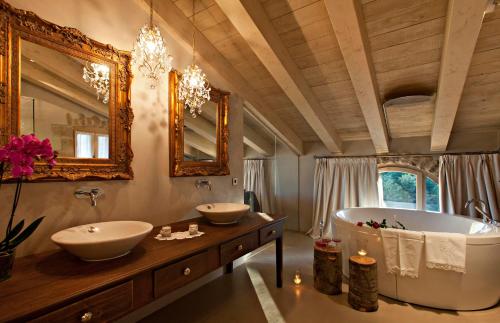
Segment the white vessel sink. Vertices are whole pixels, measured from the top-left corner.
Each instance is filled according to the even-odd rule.
[[[197,206],[196,209],[199,213],[206,217],[211,223],[216,224],[233,224],[238,222],[240,218],[248,213],[250,206],[248,205],[236,203],[212,203],[210,204],[205,204]]]
[[[149,223],[137,221],[112,221],[108,222],[95,223],[77,226],[60,231],[52,235],[51,240],[65,250],[86,261],[97,261],[113,259],[126,255],[152,230],[153,226]]]

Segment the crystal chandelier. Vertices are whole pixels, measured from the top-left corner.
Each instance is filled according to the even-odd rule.
[[[87,62],[83,68],[83,77],[84,81],[88,83],[92,88],[96,89],[97,95],[97,100],[101,100],[106,105],[109,101],[109,81],[110,83],[109,74],[110,71],[108,66],[104,64],[90,63]]]
[[[205,74],[195,63],[195,6],[194,0],[193,1],[193,41],[192,64],[185,69],[179,84],[179,99],[184,102],[186,110],[189,107],[189,111],[193,118],[202,113],[202,105],[208,100],[210,100],[210,89],[209,83]]]
[[[132,51],[132,63],[137,64],[140,72],[150,80],[150,88],[154,89],[159,81],[162,73],[169,72],[172,68],[172,56],[167,55],[167,49],[163,38],[158,27],[153,24],[153,1],[151,0],[150,7],[150,22],[141,28]]]

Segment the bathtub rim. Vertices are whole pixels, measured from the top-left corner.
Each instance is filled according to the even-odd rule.
[[[342,221],[355,227],[365,233],[372,234],[380,235],[380,229],[374,229],[370,227],[365,226],[359,227],[354,223],[346,220],[338,214],[352,210],[386,210],[391,211],[398,210],[414,212],[418,212],[425,213],[431,215],[447,216],[452,217],[457,217],[476,222],[484,223],[480,220],[461,215],[455,214],[441,213],[435,212],[431,212],[420,210],[405,209],[399,208],[388,208],[366,207],[353,207],[351,208],[347,208],[340,210],[335,211],[333,214],[333,219]],[[493,225],[488,225],[492,227],[492,231],[487,233],[463,234],[467,237],[466,244],[469,245],[493,245],[500,244],[500,228]],[[434,232],[443,232],[441,231],[434,231],[428,230]]]

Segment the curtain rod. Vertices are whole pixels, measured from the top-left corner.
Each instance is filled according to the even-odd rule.
[[[484,151],[478,152],[444,153],[440,153],[418,154],[401,154],[379,155],[361,155],[345,156],[341,155],[337,156],[327,155],[314,155],[314,159],[318,159],[325,158],[327,159],[332,158],[368,158],[389,157],[387,158],[396,157],[436,157],[446,155],[473,155],[488,154],[492,154],[499,153],[500,151]]]
[[[274,160],[274,158],[243,158],[243,160]]]

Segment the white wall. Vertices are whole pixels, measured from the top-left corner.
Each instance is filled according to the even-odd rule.
[[[193,208],[200,203],[224,201],[243,202],[242,176],[243,149],[242,140],[243,118],[242,105],[237,93],[208,66],[202,66],[213,85],[232,92],[229,121],[230,139],[230,176],[212,177],[214,191],[197,190],[194,185],[195,178],[169,178],[167,93],[168,85],[166,79],[154,90],[149,89],[143,77],[134,69],[134,78],[132,84],[132,106],[135,116],[132,131],[132,148],[135,156],[132,165],[136,179],[129,181],[118,181],[29,183],[24,185],[17,215],[18,219],[32,220],[39,216],[46,216],[36,233],[18,248],[17,257],[56,248],[50,241],[50,234],[71,226],[99,221],[134,219],[148,221],[155,225],[165,224],[197,215]],[[85,0],[46,0],[42,1],[10,0],[9,3],[18,8],[34,11],[44,19],[65,26],[75,27],[98,41],[111,44],[120,50],[131,50],[139,29],[147,20],[147,14],[140,0]],[[97,202],[97,208],[91,208],[89,201],[74,199],[73,192],[81,186],[99,187],[105,190],[105,197]],[[172,39],[164,32],[164,37],[173,56],[175,68],[182,69],[190,62],[190,53],[184,50],[184,46]],[[0,228],[5,228],[14,191],[14,185],[2,185],[0,193]],[[232,186],[231,177],[240,177],[239,186]]]

